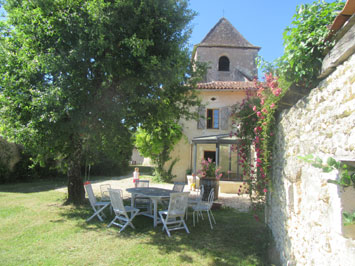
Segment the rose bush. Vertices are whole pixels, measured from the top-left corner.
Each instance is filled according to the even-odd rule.
[[[270,190],[271,184],[271,171],[272,149],[274,138],[275,117],[274,116],[278,104],[285,92],[279,85],[278,79],[271,74],[265,74],[265,82],[260,82],[255,79],[255,86],[258,91],[251,91],[247,93],[247,97],[239,104],[235,105],[233,114],[235,129],[231,134],[236,136],[241,139],[240,145],[233,147],[238,153],[240,159],[239,163],[243,165],[243,179],[249,179],[250,193],[254,204],[265,202],[265,194]],[[252,158],[252,150],[255,150],[255,158]]]
[[[201,169],[197,172],[200,176],[201,174],[201,178],[214,178],[218,180],[222,177],[222,173],[219,173],[221,169],[219,168],[217,169],[215,161],[214,163],[211,158],[206,159],[208,160],[202,159],[201,162]]]

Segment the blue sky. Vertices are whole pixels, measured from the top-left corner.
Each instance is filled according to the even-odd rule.
[[[297,5],[311,3],[317,0],[190,0],[190,8],[198,13],[192,22],[193,31],[189,42],[189,46],[192,51],[193,45],[200,43],[210,30],[223,16],[228,19],[235,28],[253,45],[261,47],[259,54],[266,60],[271,62],[283,54],[283,46],[282,33],[287,26],[291,26],[292,16],[295,14]],[[332,2],[336,0],[326,0],[326,2]]]
[[[259,53],[264,59],[270,62],[283,55],[283,46],[282,33],[287,26],[291,26],[292,18],[296,11],[296,5],[311,3],[315,0],[190,0],[190,8],[198,13],[192,22],[193,32],[189,42],[191,50],[194,45],[202,41],[212,27],[224,16],[251,44],[262,47]],[[325,1],[329,3],[334,1]]]

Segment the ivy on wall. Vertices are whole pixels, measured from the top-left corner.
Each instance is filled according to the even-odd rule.
[[[317,77],[319,76],[323,59],[329,49],[334,46],[334,41],[326,39],[329,33],[328,26],[332,23],[339,12],[344,6],[344,1],[339,0],[329,3],[321,0],[308,4],[302,4],[297,7],[290,26],[285,29],[283,33],[284,49],[283,55],[272,63],[269,63],[259,58],[259,65],[266,73],[271,72],[278,76],[284,81],[297,86],[311,88],[317,83]]]

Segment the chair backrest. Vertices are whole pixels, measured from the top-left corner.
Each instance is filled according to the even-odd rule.
[[[174,182],[174,185],[172,190],[175,192],[183,192],[184,190],[185,183],[181,182]]]
[[[199,197],[202,199],[204,192],[204,185],[202,185],[200,186]]]
[[[138,180],[136,181],[137,183],[137,187],[149,187],[149,180]]]
[[[208,204],[210,207],[211,208],[213,204],[214,198],[214,188],[212,188],[209,194],[208,199]]]
[[[125,213],[125,208],[123,202],[123,194],[121,189],[108,189],[109,193],[111,202],[111,204],[115,212],[117,211],[121,213]]]
[[[94,206],[95,206],[95,205],[97,201],[95,195],[94,195],[91,183],[88,183],[84,185],[86,191],[91,205]]]
[[[172,193],[170,194],[170,198],[168,210],[167,219],[179,216],[184,216],[185,214],[186,209],[188,205],[188,200],[189,192],[175,192],[177,193]]]
[[[109,199],[109,194],[108,190],[111,189],[111,185],[109,184],[102,184],[101,186],[100,184],[101,197],[102,199],[109,200],[110,198]]]

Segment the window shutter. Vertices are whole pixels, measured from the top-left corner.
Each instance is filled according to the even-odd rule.
[[[228,123],[230,114],[229,109],[229,107],[223,107],[221,110],[221,115],[220,120],[221,130],[227,130],[228,128]]]
[[[206,125],[205,108],[205,107],[200,106],[198,110],[199,118],[198,122],[197,123],[197,128],[200,129],[205,129]]]

